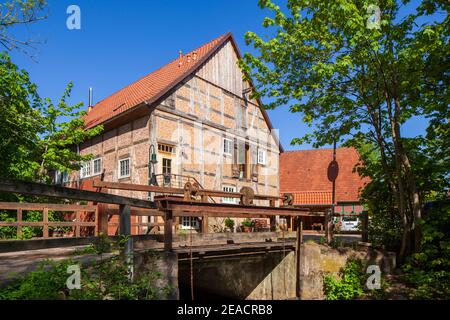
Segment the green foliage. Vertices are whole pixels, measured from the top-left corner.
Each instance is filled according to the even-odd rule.
[[[409,235],[419,236],[415,228],[420,222],[420,202],[441,197],[449,187],[449,124],[448,65],[450,56],[448,2],[423,0],[411,10],[404,10],[404,1],[360,1],[288,0],[286,6],[277,5],[274,0],[260,0],[259,4],[268,14],[262,25],[268,30],[266,35],[260,36],[251,31],[246,34],[246,42],[255,49],[255,54],[247,53],[239,64],[247,77],[255,79],[257,90],[255,97],[266,97],[269,102],[266,107],[270,109],[286,105],[312,128],[312,132],[292,140],[292,144],[313,143],[314,147],[326,146],[335,140],[360,150],[365,168],[359,172],[371,180],[364,192],[363,199],[369,210],[374,242],[390,248],[402,248],[402,259],[408,248],[416,250],[417,242]],[[425,117],[431,120],[427,135],[406,139],[402,135],[402,125],[416,117]],[[368,7],[375,4],[381,9],[380,28],[369,28],[367,22],[372,17]]]
[[[230,230],[234,230],[235,222],[234,220],[230,218],[226,218],[224,222],[226,227]]]
[[[448,299],[450,296],[450,201],[435,202],[424,218],[422,228],[423,235],[421,244],[422,250],[418,253],[412,255],[403,267],[404,271],[408,274],[408,279],[417,289],[413,298],[426,299]]]
[[[83,104],[68,105],[66,101],[70,96],[73,85],[69,84],[56,105],[49,99],[41,99],[38,94],[36,85],[31,82],[26,71],[20,69],[14,64],[6,53],[1,53],[0,58],[0,124],[2,128],[0,135],[0,176],[24,180],[50,181],[49,171],[54,170],[69,172],[80,169],[80,162],[90,159],[90,156],[82,156],[78,155],[74,146],[102,132],[102,126],[87,130],[84,127],[84,121],[82,117],[86,112],[79,109]]]
[[[252,227],[253,225],[253,221],[249,218],[247,218],[243,221],[242,221],[241,225],[244,227]]]
[[[329,274],[324,277],[324,292],[327,300],[350,300],[360,298],[364,293],[364,284],[366,276],[363,269],[363,266],[360,260],[355,260],[349,259],[344,267],[341,271],[338,278],[333,275]]]
[[[61,299],[62,293],[65,289],[67,277],[68,277],[67,270],[68,266],[76,264],[69,260],[59,262],[55,262],[50,260],[46,260],[41,262],[36,270],[27,274],[25,277],[0,290],[0,300],[52,300]]]
[[[103,130],[101,126],[88,130],[84,128],[83,112],[80,108],[82,104],[70,105],[66,102],[70,95],[72,87],[70,82],[62,96],[56,104],[49,99],[42,99],[37,92],[37,86],[31,82],[27,72],[18,68],[11,60],[8,54],[0,52],[0,128],[0,177],[11,178],[21,180],[36,181],[49,183],[52,179],[51,173],[55,170],[69,173],[80,168],[82,162],[91,158],[91,155],[78,156],[75,146],[98,134]],[[25,202],[54,202],[56,201],[43,198],[0,193],[0,201]],[[42,235],[42,228],[30,227],[24,227],[22,238],[26,239]],[[15,228],[9,227],[0,227],[0,238],[16,238]],[[29,211],[23,221],[42,221],[42,213]],[[16,214],[0,211],[0,221],[14,221]],[[63,213],[49,212],[49,221],[60,221],[63,217]],[[23,3],[33,3],[37,1],[24,1]]]
[[[88,267],[80,266],[81,274],[81,289],[67,289],[66,282],[68,277],[67,268],[72,265],[79,264],[69,259],[57,262],[50,260],[41,261],[37,269],[14,281],[9,285],[0,289],[0,300],[57,300],[61,299],[76,300],[149,300],[164,298],[168,293],[170,288],[156,289],[156,281],[161,278],[161,274],[155,271],[147,270],[141,273],[130,282],[129,266],[120,255],[103,260],[101,255],[110,249],[106,242],[115,247],[120,247],[119,241],[115,244],[105,238],[82,251],[76,254],[98,253],[101,259]]]

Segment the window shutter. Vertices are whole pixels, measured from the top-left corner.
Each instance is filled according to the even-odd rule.
[[[238,143],[236,138],[234,138],[234,143],[233,156],[232,173],[232,177],[234,178],[238,178],[239,176],[238,156]]]

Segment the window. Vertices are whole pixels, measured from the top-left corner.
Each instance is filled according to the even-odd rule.
[[[125,158],[127,159],[123,159],[119,160],[119,179],[122,178],[130,177],[130,158]]]
[[[62,177],[62,182],[64,183],[68,183],[70,178],[70,176],[68,172],[63,172]]]
[[[162,152],[163,153],[167,153],[174,154],[175,152],[175,147],[171,145],[165,144],[158,144],[158,151]]]
[[[199,229],[199,221],[197,217],[182,217],[182,229]]]
[[[94,175],[101,174],[102,172],[102,159],[100,158],[98,158],[93,160],[93,173]]]
[[[69,182],[69,173],[65,172],[62,172],[57,170],[56,172],[55,170],[55,178],[54,183],[57,185],[67,183]]]
[[[87,178],[87,177],[91,176],[91,161],[87,161],[82,164],[81,173],[81,178]]]
[[[233,144],[232,140],[224,138],[224,154],[228,155],[232,155]]]
[[[266,163],[266,151],[261,149],[258,149],[258,156],[257,163],[260,164],[265,165]]]
[[[234,178],[244,179],[248,179],[248,173],[250,172],[250,168],[248,168],[250,159],[249,156],[250,156],[249,149],[249,144],[244,141],[239,140],[235,139],[234,144],[234,148],[233,165],[232,170]]]
[[[235,204],[236,204],[238,199],[236,198],[222,198],[222,203]],[[223,186],[223,191],[228,192],[236,192],[236,188],[233,186]]]
[[[89,161],[84,162],[82,165],[80,173],[80,176],[83,180],[83,178],[87,178],[92,176],[97,175],[102,173],[102,159],[100,158],[96,158],[96,159]],[[69,181],[64,181],[64,177],[62,182],[67,182]]]
[[[162,173],[165,174],[171,174],[171,159],[163,158],[162,165]]]

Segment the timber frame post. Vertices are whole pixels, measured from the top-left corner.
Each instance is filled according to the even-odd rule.
[[[123,251],[125,261],[129,268],[129,277],[132,282],[134,272],[134,268],[133,263],[134,265],[133,256],[134,255],[133,248],[133,240],[131,236],[131,207],[128,205],[120,205],[119,210],[120,214],[119,235],[127,237],[127,241],[125,242],[124,249],[124,253]]]

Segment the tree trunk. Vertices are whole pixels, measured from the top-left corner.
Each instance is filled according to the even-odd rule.
[[[404,168],[407,181],[408,190],[413,214],[413,220],[411,225],[411,229],[413,237],[413,246],[412,248],[414,252],[420,251],[421,238],[421,234],[420,221],[422,217],[421,203],[419,193],[417,189],[416,178],[412,171],[410,162],[408,157],[404,149],[403,144],[401,140],[400,134],[400,130],[399,125],[396,129],[397,133],[399,148],[399,154],[401,158],[402,164]],[[400,103],[397,97],[394,99],[395,107],[399,113],[400,107]]]
[[[402,219],[403,227],[402,241],[399,253],[399,261],[403,262],[405,257],[410,253],[410,225],[407,213],[405,199],[405,191],[403,182],[402,165],[401,153],[399,141],[399,131],[398,112],[393,117],[391,100],[387,92],[386,95],[386,101],[390,123],[394,148],[395,167],[395,171],[397,178],[398,191],[399,207],[400,215]]]

